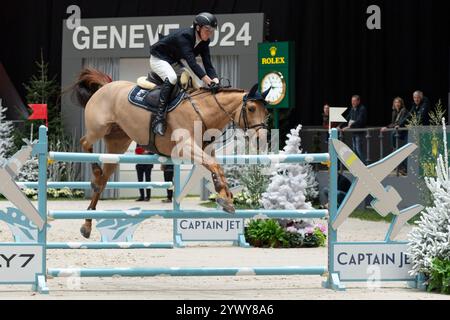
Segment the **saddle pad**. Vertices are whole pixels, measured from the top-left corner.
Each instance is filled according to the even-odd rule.
[[[130,92],[128,96],[128,99],[130,103],[136,106],[144,109],[153,113],[156,113],[158,109],[159,97],[159,93],[160,91],[158,87],[152,90],[144,89],[136,85]],[[173,111],[180,103],[185,97],[185,92],[180,92],[168,105],[167,112]],[[148,104],[144,99],[147,94],[151,94],[151,104]]]

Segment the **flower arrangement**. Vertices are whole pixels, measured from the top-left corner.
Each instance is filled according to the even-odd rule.
[[[80,190],[72,189],[66,187],[66,188],[59,189],[49,188],[47,190],[47,196],[49,199],[68,198],[83,198],[84,196],[84,190]],[[24,190],[23,188],[23,193],[29,198],[33,200],[37,200],[38,198],[38,191],[35,189],[29,188],[25,188]]]
[[[245,230],[245,235],[248,242],[252,245],[258,247],[270,247],[274,248],[281,247],[288,248],[311,247],[316,247],[325,246],[327,237],[327,226],[321,223],[311,224],[304,221],[268,219],[256,219],[249,222]]]

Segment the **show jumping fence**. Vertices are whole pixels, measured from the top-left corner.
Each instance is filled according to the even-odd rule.
[[[47,225],[47,219],[137,219],[160,218],[169,219],[192,218],[230,218],[230,214],[220,210],[184,210],[176,199],[181,190],[180,171],[180,165],[187,162],[175,162],[168,158],[156,155],[133,155],[99,154],[48,152],[47,133],[47,128],[43,126],[39,128],[39,143],[33,148],[39,159],[38,208],[41,217]],[[336,267],[336,254],[335,249],[337,245],[348,245],[352,243],[339,243],[337,239],[337,231],[332,228],[331,222],[335,219],[337,211],[337,165],[338,161],[335,150],[330,142],[329,153],[314,154],[266,155],[228,155],[217,158],[220,163],[232,164],[265,163],[279,162],[286,163],[317,163],[330,161],[329,197],[329,210],[237,210],[232,217],[249,219],[256,218],[290,218],[294,219],[315,218],[328,218],[328,265],[312,266],[249,267],[205,268],[178,267],[170,268],[133,268],[129,267],[121,268],[47,268],[46,250],[54,248],[83,248],[83,244],[71,243],[57,243],[51,244],[47,242],[47,227],[37,231],[37,242],[32,244],[10,243],[1,245],[22,246],[34,246],[41,250],[39,258],[42,263],[34,279],[20,282],[33,284],[34,290],[44,293],[48,293],[47,276],[56,277],[72,276],[91,277],[110,277],[114,276],[141,277],[166,275],[175,276],[224,276],[265,275],[312,275],[327,276],[327,280],[323,282],[324,287],[342,291],[344,287],[341,281],[366,281],[359,276],[347,278]],[[105,163],[131,163],[174,164],[174,201],[172,210],[113,210],[101,211],[79,210],[47,210],[47,187],[53,186],[82,187],[91,186],[85,182],[77,183],[47,182],[47,163],[48,159],[55,161],[90,162]],[[117,246],[117,243],[94,243],[86,246],[92,249],[100,249]],[[404,245],[404,243],[389,241],[357,244],[366,246],[375,245]],[[410,277],[391,278],[379,280],[390,280],[408,281],[417,288],[419,281]],[[146,243],[136,243],[135,247],[129,244],[122,247],[130,249],[144,247]],[[109,183],[109,187],[126,187],[127,183]],[[333,139],[337,139],[337,132],[334,128],[329,135]],[[167,188],[166,184],[157,186]],[[137,187],[134,183],[128,187]],[[28,183],[24,185],[37,186]],[[16,280],[10,283],[20,283]]]

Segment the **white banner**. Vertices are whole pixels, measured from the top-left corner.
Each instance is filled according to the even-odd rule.
[[[200,240],[231,241],[238,240],[239,234],[243,234],[244,228],[243,223],[244,225],[243,219],[214,219],[177,219],[177,233],[181,235],[181,240],[202,241]]]
[[[348,109],[346,108],[337,107],[333,107],[329,109],[329,121],[332,122],[347,122],[347,120],[341,115]]]
[[[382,243],[378,244],[362,243],[356,243],[352,244],[335,244],[333,258],[334,268],[333,272],[339,273],[340,280],[395,280],[412,280],[415,278],[409,275],[408,271],[411,270],[411,262],[406,254],[407,244],[390,244]]]
[[[43,247],[38,245],[11,245],[0,245],[0,283],[31,283],[36,281],[36,274],[43,274]]]

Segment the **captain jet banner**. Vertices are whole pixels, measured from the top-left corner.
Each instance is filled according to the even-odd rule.
[[[397,243],[353,243],[349,244],[339,243],[334,245],[334,253],[333,260],[335,272],[339,273],[340,280],[344,281],[349,280],[351,281],[372,279],[373,280],[414,280],[414,277],[409,275],[412,266],[409,258],[407,254],[407,244]]]
[[[141,17],[123,18],[83,19],[83,11],[79,23],[70,17],[64,21],[63,51],[66,58],[75,57],[137,57],[148,56],[150,46],[157,42],[161,35],[166,35],[179,29],[192,26],[194,16]],[[219,23],[218,28],[215,32],[210,44],[212,55],[223,55],[257,54],[257,43],[262,41],[264,14],[216,15]]]
[[[244,233],[243,219],[177,219],[177,233],[181,235],[181,239],[187,241],[213,240],[222,241],[230,240],[235,241],[239,239],[239,235]]]

